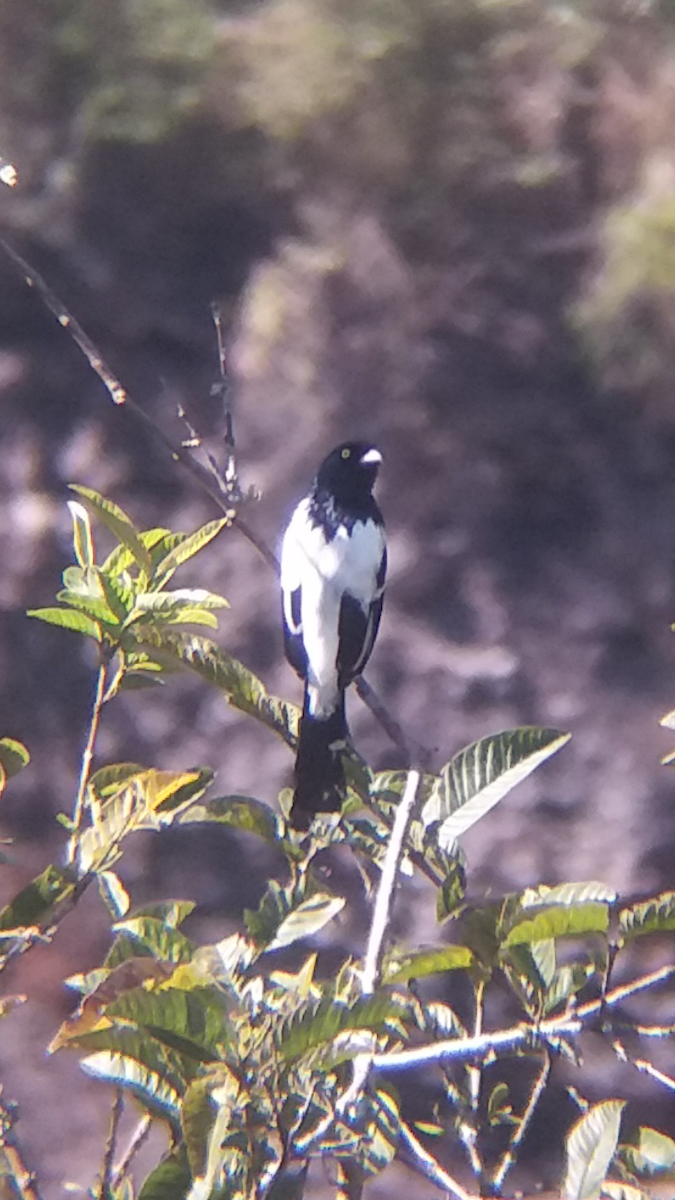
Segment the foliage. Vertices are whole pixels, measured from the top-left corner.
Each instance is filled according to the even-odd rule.
[[[52,940],[64,915],[95,880],[111,916],[111,946],[99,969],[68,981],[80,1000],[52,1040],[51,1053],[76,1048],[86,1072],[134,1098],[148,1120],[167,1126],[171,1149],[145,1180],[138,1196],[199,1200],[222,1197],[302,1196],[310,1157],[331,1154],[343,1180],[361,1180],[384,1170],[405,1143],[414,1148],[413,1163],[447,1189],[464,1194],[423,1146],[404,1118],[391,1073],[427,1064],[444,1093],[431,1122],[419,1120],[419,1133],[463,1146],[480,1188],[499,1189],[514,1160],[556,1056],[576,1057],[575,1039],[588,1019],[612,1033],[612,1008],[631,994],[658,983],[670,969],[613,989],[610,977],[616,955],[637,939],[675,928],[673,893],[622,906],[609,888],[594,882],[542,886],[475,905],[464,900],[464,866],[456,839],[568,740],[555,730],[529,727],[483,738],[454,756],[439,773],[420,776],[417,802],[404,834],[402,869],[425,876],[435,890],[443,936],[428,946],[390,945],[373,986],[365,986],[359,958],[343,953],[340,969],[327,976],[310,941],[339,917],[348,899],[328,886],[320,864],[333,846],[348,846],[369,886],[391,849],[390,831],[408,779],[407,771],[373,773],[349,758],[350,795],[341,820],[317,819],[305,837],[252,796],[211,796],[209,769],[166,772],[123,761],[92,772],[87,757],[72,818],[61,816],[70,838],[66,866],[50,865],[0,912],[0,969],[38,941]],[[66,568],[56,604],[31,615],[94,640],[100,664],[88,744],[93,745],[103,707],[125,686],[152,685],[181,663],[221,690],[224,699],[294,744],[296,715],[290,706],[269,696],[258,679],[214,644],[175,626],[213,623],[224,598],[196,589],[169,589],[175,571],[219,533],[226,521],[211,522],[192,535],[138,529],[119,507],[89,489],[75,488],[80,499],[70,502],[75,564]],[[114,868],[134,830],[219,821],[276,847],[284,866],[237,932],[211,945],[196,945],[181,927],[194,906],[173,900],[135,911]],[[620,1143],[621,1100],[584,1104],[582,1114],[568,1135],[565,1197],[642,1196],[638,1179],[673,1170],[675,1143],[645,1126]],[[457,1007],[427,997],[424,980],[456,976],[461,971],[473,997],[473,1033]],[[520,1013],[518,1026],[482,1034],[486,989],[505,983]],[[524,1106],[512,1098],[510,1076],[499,1069],[503,1053],[540,1072]],[[28,764],[22,744],[3,737],[0,741],[1,783]],[[97,563],[90,515],[94,514],[117,540],[104,562]],[[130,1198],[135,1192],[126,1168],[114,1176],[107,1154],[106,1195]],[[6,1110],[5,1166],[17,1183],[9,1114]],[[499,1152],[479,1147],[482,1128],[500,1132]],[[364,1053],[372,1078],[351,1094]],[[296,947],[292,967],[278,952]],[[8,1017],[18,1000],[9,998],[0,1011]]]

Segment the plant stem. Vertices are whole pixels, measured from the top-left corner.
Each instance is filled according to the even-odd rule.
[[[547,1082],[551,1067],[551,1060],[550,1053],[546,1050],[536,1079],[532,1088],[528,1102],[521,1118],[498,1164],[493,1177],[493,1182],[496,1193],[500,1194],[504,1180],[515,1159],[518,1150],[526,1133]]]
[[[73,831],[69,840],[66,853],[66,863],[71,866],[75,860],[85,807],[86,791],[89,779],[95,744],[104,699],[108,666],[107,657],[102,657],[99,666],[87,739],[82,755],[78,788],[72,819]]]

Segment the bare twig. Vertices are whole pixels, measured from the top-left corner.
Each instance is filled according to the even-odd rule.
[[[500,1194],[506,1176],[514,1162],[517,1153],[526,1133],[549,1077],[551,1066],[551,1058],[549,1052],[545,1050],[537,1077],[532,1088],[526,1107],[500,1159],[493,1176],[493,1183],[496,1194]]]
[[[404,850],[406,833],[410,822],[421,778],[419,770],[414,769],[409,772],[403,796],[397,808],[377,890],[362,974],[362,991],[364,995],[371,995],[379,985],[386,932],[389,926],[396,880]],[[357,1056],[354,1061],[352,1082],[337,1104],[337,1113],[344,1114],[356,1102],[365,1088],[372,1063],[372,1053],[368,1051]]]
[[[438,1163],[417,1138],[407,1124],[400,1120],[400,1134],[403,1145],[403,1149],[399,1151],[401,1157],[408,1165],[417,1170],[432,1182],[444,1190],[448,1195],[453,1196],[460,1200],[480,1200],[480,1198],[472,1195],[464,1190]]]
[[[120,1120],[123,1112],[124,1101],[122,1089],[117,1087],[115,1094],[111,1115],[110,1127],[102,1165],[100,1183],[98,1194],[98,1200],[108,1200],[111,1192],[114,1157]]]
[[[113,1167],[111,1184],[113,1188],[118,1187],[128,1172],[134,1157],[141,1148],[149,1136],[152,1126],[152,1119],[150,1115],[145,1115],[140,1120],[121,1159]]]

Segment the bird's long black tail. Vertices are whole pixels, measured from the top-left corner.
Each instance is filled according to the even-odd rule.
[[[344,798],[345,784],[342,755],[348,733],[345,714],[345,699],[342,691],[337,708],[326,718],[315,717],[309,711],[307,686],[305,691],[295,768],[295,788],[289,823],[296,829],[303,830],[308,828],[314,815],[320,812],[339,812]]]

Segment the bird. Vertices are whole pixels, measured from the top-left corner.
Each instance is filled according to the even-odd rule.
[[[305,684],[294,775],[294,794],[289,820],[293,828],[306,831],[317,813],[340,812],[345,789],[342,755],[348,735],[345,708],[345,690],[364,669],[372,651],[381,618],[387,562],[383,517],[372,493],[383,456],[375,446],[365,441],[347,441],[336,447],[321,464],[308,494],[297,504],[282,540],[281,560],[282,617],[286,658]]]

